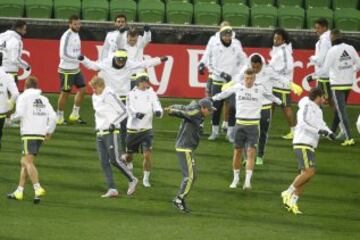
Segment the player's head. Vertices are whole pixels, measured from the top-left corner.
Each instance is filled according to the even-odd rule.
[[[126,62],[127,62],[128,56],[127,51],[123,49],[120,49],[116,51],[113,58],[113,67],[117,69],[120,69],[125,66]]]
[[[255,80],[255,73],[253,69],[249,68],[245,70],[244,75],[244,83],[247,88],[251,88],[254,84]]]
[[[75,15],[71,15],[68,20],[69,26],[70,29],[74,32],[79,32],[81,27],[81,22],[79,16]]]
[[[285,29],[281,28],[278,28],[274,30],[273,35],[273,45],[275,46],[279,46],[285,43],[288,44],[290,42],[288,33]]]
[[[103,78],[96,76],[95,76],[90,80],[89,84],[93,91],[95,95],[100,95],[103,91],[105,87],[105,83]]]
[[[23,20],[17,20],[13,25],[12,29],[18,33],[22,36],[24,36],[26,34],[27,30],[27,25],[25,21]]]
[[[33,76],[29,76],[25,81],[25,89],[32,89],[30,88],[37,89],[38,87],[38,81],[37,77]]]
[[[149,84],[149,77],[147,73],[145,72],[141,73],[136,74],[135,78],[136,80],[136,84],[137,88],[143,90],[147,89],[150,85]]]
[[[231,27],[229,26],[224,26],[224,27],[220,29],[220,37],[221,41],[224,46],[228,46],[230,45],[232,41],[233,31]]]
[[[214,108],[212,101],[208,98],[203,98],[199,100],[200,109],[201,113],[204,117],[206,117],[212,114],[212,112],[216,110],[216,108]]]
[[[322,89],[318,87],[314,87],[316,88],[312,88],[309,93],[309,99],[314,102],[318,105],[319,105],[319,106],[325,102],[324,93]]]
[[[222,23],[221,21],[220,27],[220,31],[223,27],[230,26],[230,23],[228,21],[224,21]]]
[[[327,19],[325,18],[320,18],[316,20],[314,24],[314,28],[316,33],[320,36],[321,35],[328,30],[328,26],[329,24]]]
[[[121,14],[120,14],[116,16],[114,21],[115,23],[115,27],[118,29],[126,26],[127,23],[127,19],[125,15]]]
[[[252,56],[250,60],[251,62],[251,67],[252,69],[255,73],[256,74],[260,72],[262,68],[263,64],[263,61],[261,56],[257,54],[256,54]]]
[[[127,41],[130,46],[134,46],[137,42],[139,33],[137,28],[133,26],[131,26],[128,31],[127,34]]]
[[[336,29],[333,29],[331,32],[331,39],[332,45],[335,45],[343,43],[344,41],[343,35],[340,30]]]

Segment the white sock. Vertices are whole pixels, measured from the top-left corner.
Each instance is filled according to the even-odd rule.
[[[227,121],[223,121],[222,126],[222,128],[228,128],[228,122]]]
[[[18,186],[16,190],[16,192],[23,192],[24,191],[24,187],[20,186]]]
[[[290,130],[291,133],[295,133],[294,132],[295,127],[291,127]]]
[[[214,133],[218,135],[219,133],[219,126],[217,125],[213,125],[212,128],[212,133]]]
[[[250,184],[253,171],[251,170],[246,170],[246,174],[245,181],[246,184]]]
[[[236,169],[233,170],[234,180],[235,180],[239,181],[240,169],[236,170]]]
[[[33,185],[33,187],[35,191],[41,188],[40,183],[37,183]]]
[[[290,204],[293,205],[295,205],[297,202],[299,198],[300,197],[296,195],[294,194],[293,194],[290,200]]]
[[[149,180],[150,172],[151,171],[145,171],[144,170],[143,175],[144,173],[143,180],[147,180],[148,181]]]
[[[63,117],[64,115],[64,111],[57,110],[57,116],[59,117]]]
[[[227,135],[228,137],[232,137],[234,127],[233,126],[229,126],[227,130]]]
[[[80,107],[75,105],[73,106],[72,115],[78,116],[79,114]]]
[[[292,195],[296,189],[295,188],[293,185],[290,185],[288,189],[285,191],[289,194]]]

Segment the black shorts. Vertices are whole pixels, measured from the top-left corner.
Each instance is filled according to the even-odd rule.
[[[315,168],[316,165],[315,160],[315,153],[313,149],[304,147],[300,147],[294,146],[294,150],[297,158],[298,164],[298,169],[300,170],[304,170],[308,168]]]
[[[291,105],[292,101],[291,100],[291,91],[289,90],[277,89],[273,88],[273,95],[280,99],[284,105],[285,107],[286,105],[286,107]]]
[[[235,135],[234,148],[241,148],[250,147],[254,148],[257,146],[259,139],[259,124],[249,125],[244,125],[236,123],[235,128],[234,127]]]
[[[78,88],[82,88],[86,86],[85,82],[84,77],[81,71],[80,71],[76,73],[59,73],[61,84],[61,91],[66,92],[70,92],[73,85],[74,85]]]
[[[23,137],[22,140],[22,153],[24,156],[27,155],[32,155],[36,156],[37,155],[42,144],[44,140],[39,138],[37,139],[35,139]]]
[[[331,99],[332,97],[332,93],[329,79],[318,79],[318,83],[317,83],[319,88],[324,91],[324,97],[327,99]]]
[[[136,132],[128,129],[126,139],[126,152],[129,153],[134,153],[139,152],[139,147],[141,152],[142,152],[153,149],[152,148],[153,133],[151,129],[149,130]]]

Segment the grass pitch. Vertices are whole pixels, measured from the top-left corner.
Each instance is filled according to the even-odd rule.
[[[18,129],[4,129],[3,148],[0,154],[0,240],[63,240],[127,239],[131,240],[150,239],[282,239],[290,240],[297,239],[360,239],[360,146],[360,139],[354,124],[360,110],[359,106],[349,108],[352,130],[358,145],[351,147],[340,147],[339,142],[321,141],[316,156],[318,173],[306,189],[298,204],[304,214],[300,216],[290,215],[281,204],[280,192],[287,188],[297,173],[297,165],[290,141],[283,140],[279,137],[289,130],[281,112],[277,109],[272,123],[264,166],[255,168],[252,184],[254,189],[250,192],[245,192],[240,188],[233,190],[228,188],[232,178],[231,158],[232,154],[232,146],[224,140],[224,135],[217,142],[209,142],[204,135],[195,155],[199,176],[187,200],[187,204],[194,211],[190,214],[181,214],[171,204],[171,200],[175,195],[181,180],[181,175],[174,149],[175,139],[180,120],[166,116],[154,122],[154,133],[153,170],[151,176],[152,188],[146,189],[140,185],[133,197],[127,197],[125,193],[127,186],[125,178],[113,168],[113,172],[122,196],[115,199],[101,199],[100,195],[106,191],[105,182],[96,151],[95,144],[93,113],[89,97],[87,97],[82,111],[82,117],[89,122],[85,127],[79,125],[58,127],[52,140],[44,144],[36,161],[40,175],[40,182],[47,192],[40,205],[32,204],[33,190],[30,183],[25,187],[25,199],[21,202],[6,200],[6,194],[14,190],[18,183],[20,151],[21,144]],[[134,174],[142,179],[142,162],[138,154],[134,162]],[[188,103],[184,100],[161,99],[163,106],[176,102]],[[50,99],[55,107],[56,96],[50,94]],[[329,111],[326,107],[326,120],[330,119]],[[244,169],[241,173],[241,185],[244,178]],[[208,119],[206,129],[209,134]]]

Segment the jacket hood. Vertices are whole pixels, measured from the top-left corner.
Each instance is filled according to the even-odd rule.
[[[300,100],[298,104],[299,108],[303,108],[306,104],[308,104],[310,100],[309,97],[305,96],[307,97],[304,97]]]
[[[39,95],[43,92],[39,89],[35,89],[31,88],[30,89],[26,89],[23,94],[30,95]]]

